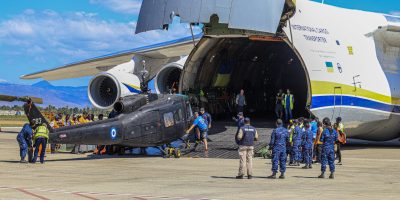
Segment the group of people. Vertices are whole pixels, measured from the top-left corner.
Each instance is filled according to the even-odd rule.
[[[22,129],[18,134],[16,139],[17,139],[20,149],[20,153],[21,163],[36,163],[39,152],[40,154],[40,163],[43,164],[44,162],[44,156],[46,151],[46,147],[49,136],[49,131],[46,123],[38,124],[40,125],[35,125],[35,123],[31,121],[29,124],[25,124]],[[28,160],[25,159],[28,154]],[[33,148],[35,149],[33,154]]]
[[[342,160],[341,157],[340,146],[346,142],[346,137],[344,131],[344,126],[340,117],[336,118],[336,123],[332,124],[329,118],[325,118],[321,121],[313,117],[312,119],[307,119],[301,118],[291,121],[289,125],[286,129],[282,120],[278,119],[276,122],[276,126],[271,135],[269,146],[269,150],[272,150],[272,175],[268,178],[276,179],[279,168],[280,175],[279,178],[284,179],[286,170],[287,159],[289,155],[289,165],[296,166],[300,166],[300,163],[304,163],[303,169],[311,169],[313,163],[317,162],[321,163],[321,174],[317,177],[325,179],[326,165],[329,165],[330,170],[330,174],[329,178],[334,179],[336,154],[339,160],[338,164],[341,165]],[[250,125],[250,119],[243,117],[243,113],[239,113],[237,120],[238,130],[235,137],[236,142],[239,146],[239,171],[237,179],[243,179],[245,173],[244,169],[247,168],[247,175],[248,179],[252,179],[252,159],[254,152],[254,142],[259,139],[257,129]],[[337,152],[335,153],[335,144],[337,148]]]
[[[64,118],[63,114],[59,113],[52,117],[50,117],[50,126],[54,129],[60,128],[66,126],[70,126],[88,123],[94,121],[94,114],[88,114],[87,112],[83,112],[81,116],[81,114],[72,114],[72,117],[70,114],[66,114]],[[51,153],[55,153],[60,146],[60,145],[55,144],[51,144]],[[81,149],[80,147],[82,147],[79,145],[75,145],[72,151],[72,153],[74,153],[79,154]],[[102,120],[104,116],[103,117],[103,113],[98,115],[98,120]]]
[[[44,163],[44,158],[48,142],[49,134],[49,129],[48,124],[44,123],[37,125],[33,122],[31,122],[24,125],[22,129],[18,134],[16,138],[20,149],[20,153],[21,163],[34,163],[37,161],[37,157],[40,156],[40,163]],[[65,115],[65,118],[62,114],[58,114],[52,117],[49,126],[55,129],[62,127],[88,123],[94,121],[94,115],[85,112],[81,115],[72,115],[72,117],[68,114]],[[55,153],[57,148],[60,145],[54,144],[49,145],[51,149],[51,153]],[[79,153],[80,149],[80,145],[75,145],[71,153]],[[103,114],[98,114],[98,120],[103,120]],[[28,156],[28,159],[25,158]]]

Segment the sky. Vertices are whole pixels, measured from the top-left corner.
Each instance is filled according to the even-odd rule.
[[[168,31],[154,31],[134,35],[134,32],[141,3],[141,0],[23,0],[0,0],[0,57],[0,82],[6,82],[22,84],[32,84],[40,80],[28,81],[18,79],[21,75],[54,68],[62,65],[119,51],[191,35],[187,25],[176,25]],[[400,0],[325,0],[324,3],[341,7],[389,14],[400,15]],[[90,77],[71,79],[50,82],[55,85],[61,85],[80,86],[87,85]]]

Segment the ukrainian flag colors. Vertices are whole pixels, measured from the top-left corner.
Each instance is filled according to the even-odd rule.
[[[327,68],[327,72],[332,73],[334,72],[333,63],[331,62],[325,62],[326,68]]]
[[[133,93],[141,93],[140,87],[138,86],[137,86],[130,84],[123,83],[124,86],[127,87],[128,90]]]

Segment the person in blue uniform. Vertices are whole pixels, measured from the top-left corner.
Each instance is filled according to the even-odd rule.
[[[276,123],[277,128],[272,132],[269,148],[272,149],[272,175],[267,178],[271,178],[275,179],[278,169],[278,162],[279,164],[279,170],[282,174],[278,178],[283,179],[285,178],[286,164],[287,157],[286,152],[286,145],[289,141],[289,131],[285,128],[283,127],[283,123],[281,119],[278,119]]]
[[[208,126],[208,129],[212,128],[211,127],[212,122],[212,118],[210,114],[206,112],[204,108],[201,108],[200,111],[201,116],[203,117]]]
[[[324,130],[321,136],[320,141],[323,142],[322,154],[321,171],[321,175],[317,178],[325,178],[326,165],[329,164],[330,171],[331,173],[329,177],[330,179],[334,179],[335,167],[334,160],[335,162],[335,153],[334,146],[336,141],[338,141],[338,136],[336,130],[334,130],[328,117],[323,119]]]
[[[292,154],[294,161],[293,166],[300,166],[300,162],[302,161],[302,157],[301,155],[302,151],[301,148],[302,144],[303,130],[301,126],[300,121],[296,120],[295,121],[295,126],[292,139],[293,141]]]
[[[303,147],[305,166],[304,165],[303,169],[308,169],[312,168],[312,160],[313,142],[313,134],[310,123],[307,121],[305,121],[304,124],[304,128],[305,128],[303,136]]]
[[[25,160],[25,158],[28,153],[28,151],[32,149],[32,143],[33,131],[32,129],[33,123],[29,123],[31,124],[26,123],[18,134],[16,138],[19,144],[20,152],[20,162],[22,163],[26,163],[31,161],[28,155],[28,161]]]
[[[189,129],[185,132],[188,134],[190,133],[190,131],[197,127],[199,130],[200,131],[199,138],[203,140],[205,147],[205,151],[208,151],[207,136],[208,138],[208,126],[206,122],[202,116],[200,116],[198,112],[194,112],[194,115],[195,119],[193,123]],[[197,146],[197,144],[196,144],[194,148],[198,147]]]
[[[237,140],[237,136],[241,127],[243,127],[245,124],[244,119],[243,112],[239,112],[236,119],[235,117],[231,118],[236,122],[237,126],[237,130],[235,136],[236,145],[237,144],[239,144],[239,141]]]

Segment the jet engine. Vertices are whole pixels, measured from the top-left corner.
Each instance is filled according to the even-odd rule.
[[[185,64],[187,57],[182,57],[179,61],[167,64],[158,72],[154,80],[154,81],[156,92],[160,94],[171,93],[174,88],[177,89],[179,88],[179,83],[182,71],[183,71],[183,65]]]
[[[95,76],[90,80],[88,88],[88,93],[89,99],[94,106],[100,109],[108,109],[113,107],[114,103],[118,101],[120,97],[124,97],[129,95],[136,94],[140,93],[140,80],[137,76],[133,74],[134,65],[134,61],[130,61],[130,62],[119,65],[106,72],[101,73]]]

